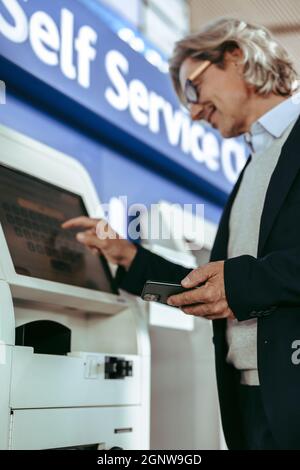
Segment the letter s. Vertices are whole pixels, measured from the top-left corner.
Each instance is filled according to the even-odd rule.
[[[13,19],[14,24],[10,24],[1,13],[0,15],[0,32],[7,38],[12,41],[16,43],[20,43],[25,42],[28,36],[28,24],[26,16],[23,10],[17,1],[18,0],[1,0],[4,6]]]
[[[105,60],[106,69],[110,78],[116,89],[118,93],[110,87],[106,89],[105,93],[105,97],[110,104],[116,109],[121,111],[127,109],[129,102],[129,96],[127,84],[122,75],[121,72],[128,73],[128,62],[126,58],[119,52],[115,50],[112,50],[107,53]]]

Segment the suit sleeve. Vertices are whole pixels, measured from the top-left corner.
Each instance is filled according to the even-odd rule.
[[[264,257],[257,259],[248,255],[244,255],[226,260],[224,266],[225,288],[227,301],[231,309],[239,321],[247,320],[256,316],[257,317],[269,314],[278,307],[300,307],[300,247],[295,247],[292,249],[273,252]]]
[[[144,284],[147,280],[151,280],[168,282],[179,283],[192,270],[171,262],[158,255],[153,253],[137,244],[136,246],[138,251],[128,271],[126,271],[123,267],[119,267],[116,274],[115,281],[118,287],[136,295],[140,295],[142,291]]]

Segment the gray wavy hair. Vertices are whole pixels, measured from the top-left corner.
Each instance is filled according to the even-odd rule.
[[[169,69],[172,81],[176,92],[181,101],[184,101],[179,78],[180,65],[189,57],[196,60],[209,60],[220,68],[224,68],[224,54],[238,48],[243,52],[244,78],[247,83],[254,86],[257,94],[266,95],[272,92],[278,95],[287,96],[292,94],[298,77],[292,61],[286,50],[277,42],[266,28],[233,18],[221,18],[203,27],[203,29],[176,42],[172,57],[169,62]]]

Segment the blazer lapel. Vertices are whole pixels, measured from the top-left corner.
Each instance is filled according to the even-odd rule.
[[[221,218],[216,236],[209,261],[225,260],[227,257],[227,248],[229,237],[229,219],[232,206],[233,203],[241,183],[246,167],[250,163],[251,157],[249,156],[243,169],[240,174],[236,183],[228,199],[226,204]]]
[[[300,168],[300,119],[299,117],[282,149],[278,162],[272,175],[270,181],[266,195],[261,219],[258,249],[258,256],[261,256],[266,242],[279,211]]]

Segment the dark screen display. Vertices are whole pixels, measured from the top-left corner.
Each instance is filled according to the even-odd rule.
[[[104,258],[93,254],[76,240],[75,235],[79,230],[62,229],[61,224],[68,219],[87,214],[81,197],[68,191],[16,170],[0,165],[0,219],[16,273],[23,275],[115,294],[111,274]]]

